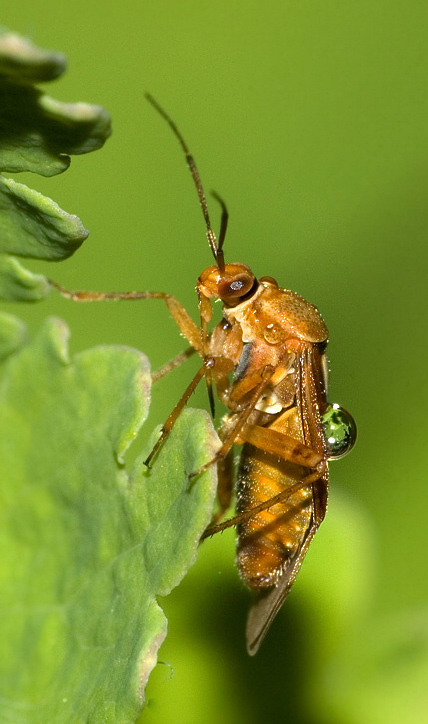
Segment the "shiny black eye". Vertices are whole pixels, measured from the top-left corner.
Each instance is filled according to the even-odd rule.
[[[335,403],[328,405],[326,411],[322,417],[322,426],[329,460],[341,458],[349,452],[355,444],[357,436],[357,430],[355,421],[349,412]]]

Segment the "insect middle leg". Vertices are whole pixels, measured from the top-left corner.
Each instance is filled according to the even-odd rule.
[[[211,360],[206,360],[202,366],[198,371],[188,386],[162,427],[160,436],[148,457],[145,461],[145,466],[150,467],[151,462],[156,453],[170,433],[174,424],[187,402],[199,383],[205,375],[207,370],[211,363]]]
[[[247,442],[264,451],[278,456],[292,463],[310,468],[316,468],[324,458],[322,454],[318,453],[311,448],[292,437],[275,429],[264,427],[257,425],[247,424],[243,429],[241,433],[239,443]]]
[[[151,373],[151,379],[153,384],[154,384],[168,374],[169,372],[178,367],[193,355],[197,351],[192,347],[190,347],[185,350],[163,365],[158,369]]]

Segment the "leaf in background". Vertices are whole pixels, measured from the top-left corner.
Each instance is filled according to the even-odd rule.
[[[209,519],[215,489],[213,469],[190,484],[188,474],[212,456],[219,443],[206,412],[184,411],[149,471],[143,465],[144,454],[138,459],[130,479],[124,465],[124,456],[146,416],[150,376],[146,359],[134,349],[102,346],[83,352],[70,362],[66,343],[67,331],[62,321],[50,320],[34,343],[23,345],[21,330],[11,323],[4,348],[10,352],[4,363],[0,389],[0,481],[2,493],[1,520],[0,602],[3,633],[0,637],[0,693],[3,718],[16,724],[81,724],[132,724],[141,710],[144,687],[166,632],[166,620],[156,601],[156,595],[165,595],[178,583],[195,558],[200,536]]]
[[[2,30],[0,37],[0,169],[7,172],[32,171],[49,177],[65,170],[70,164],[69,154],[80,154],[100,148],[111,133],[111,120],[109,115],[101,106],[82,103],[62,103],[47,96],[32,84],[56,79],[65,71],[66,65],[65,57],[59,53],[39,49],[26,39],[17,34]]]
[[[78,217],[66,213],[54,202],[50,199],[22,184],[18,183],[11,179],[0,177],[0,211],[4,213],[1,218],[0,235],[0,251],[4,253],[47,260],[57,260],[67,258],[79,247],[88,234]]]
[[[32,273],[23,267],[15,257],[0,254],[0,299],[4,300],[23,301],[33,301],[45,298],[49,293],[50,287],[48,281],[44,276]]]
[[[26,338],[26,327],[19,319],[12,315],[0,313],[0,362],[22,346]]]
[[[83,103],[68,104],[54,100],[35,87],[32,83],[56,79],[65,71],[65,57],[59,53],[39,49],[29,41],[14,33],[0,29],[0,171],[9,173],[29,171],[48,177],[63,172],[70,165],[70,154],[82,154],[100,148],[111,133],[111,120],[109,114],[100,106]],[[72,255],[89,234],[77,216],[66,213],[47,197],[0,175],[0,253],[49,260],[64,259]],[[18,301],[35,301],[46,297],[50,286],[38,276],[26,285],[21,283],[24,274],[29,282],[31,274],[18,265],[0,264],[0,299]],[[7,269],[6,277],[1,273]]]
[[[66,67],[66,59],[63,54],[38,48],[29,40],[4,28],[0,28],[0,73],[11,78],[32,83],[54,80],[64,72]]]

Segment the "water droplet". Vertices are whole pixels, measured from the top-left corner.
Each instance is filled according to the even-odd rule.
[[[330,460],[341,458],[351,450],[355,443],[357,436],[357,431],[356,424],[352,416],[347,410],[336,403],[328,404],[326,411],[322,417],[322,425],[327,448],[328,456]]]
[[[278,344],[282,339],[283,335],[282,330],[280,326],[273,323],[269,323],[265,328],[263,333],[266,341],[270,344]]]

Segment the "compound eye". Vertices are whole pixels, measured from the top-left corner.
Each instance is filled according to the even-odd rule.
[[[252,289],[255,279],[247,274],[239,274],[234,277],[223,282],[219,286],[219,297],[227,302],[234,300],[238,300],[247,294]]]
[[[355,421],[349,412],[335,403],[328,405],[326,411],[322,417],[322,426],[329,460],[341,458],[349,452],[355,444],[357,436],[357,430]]]

